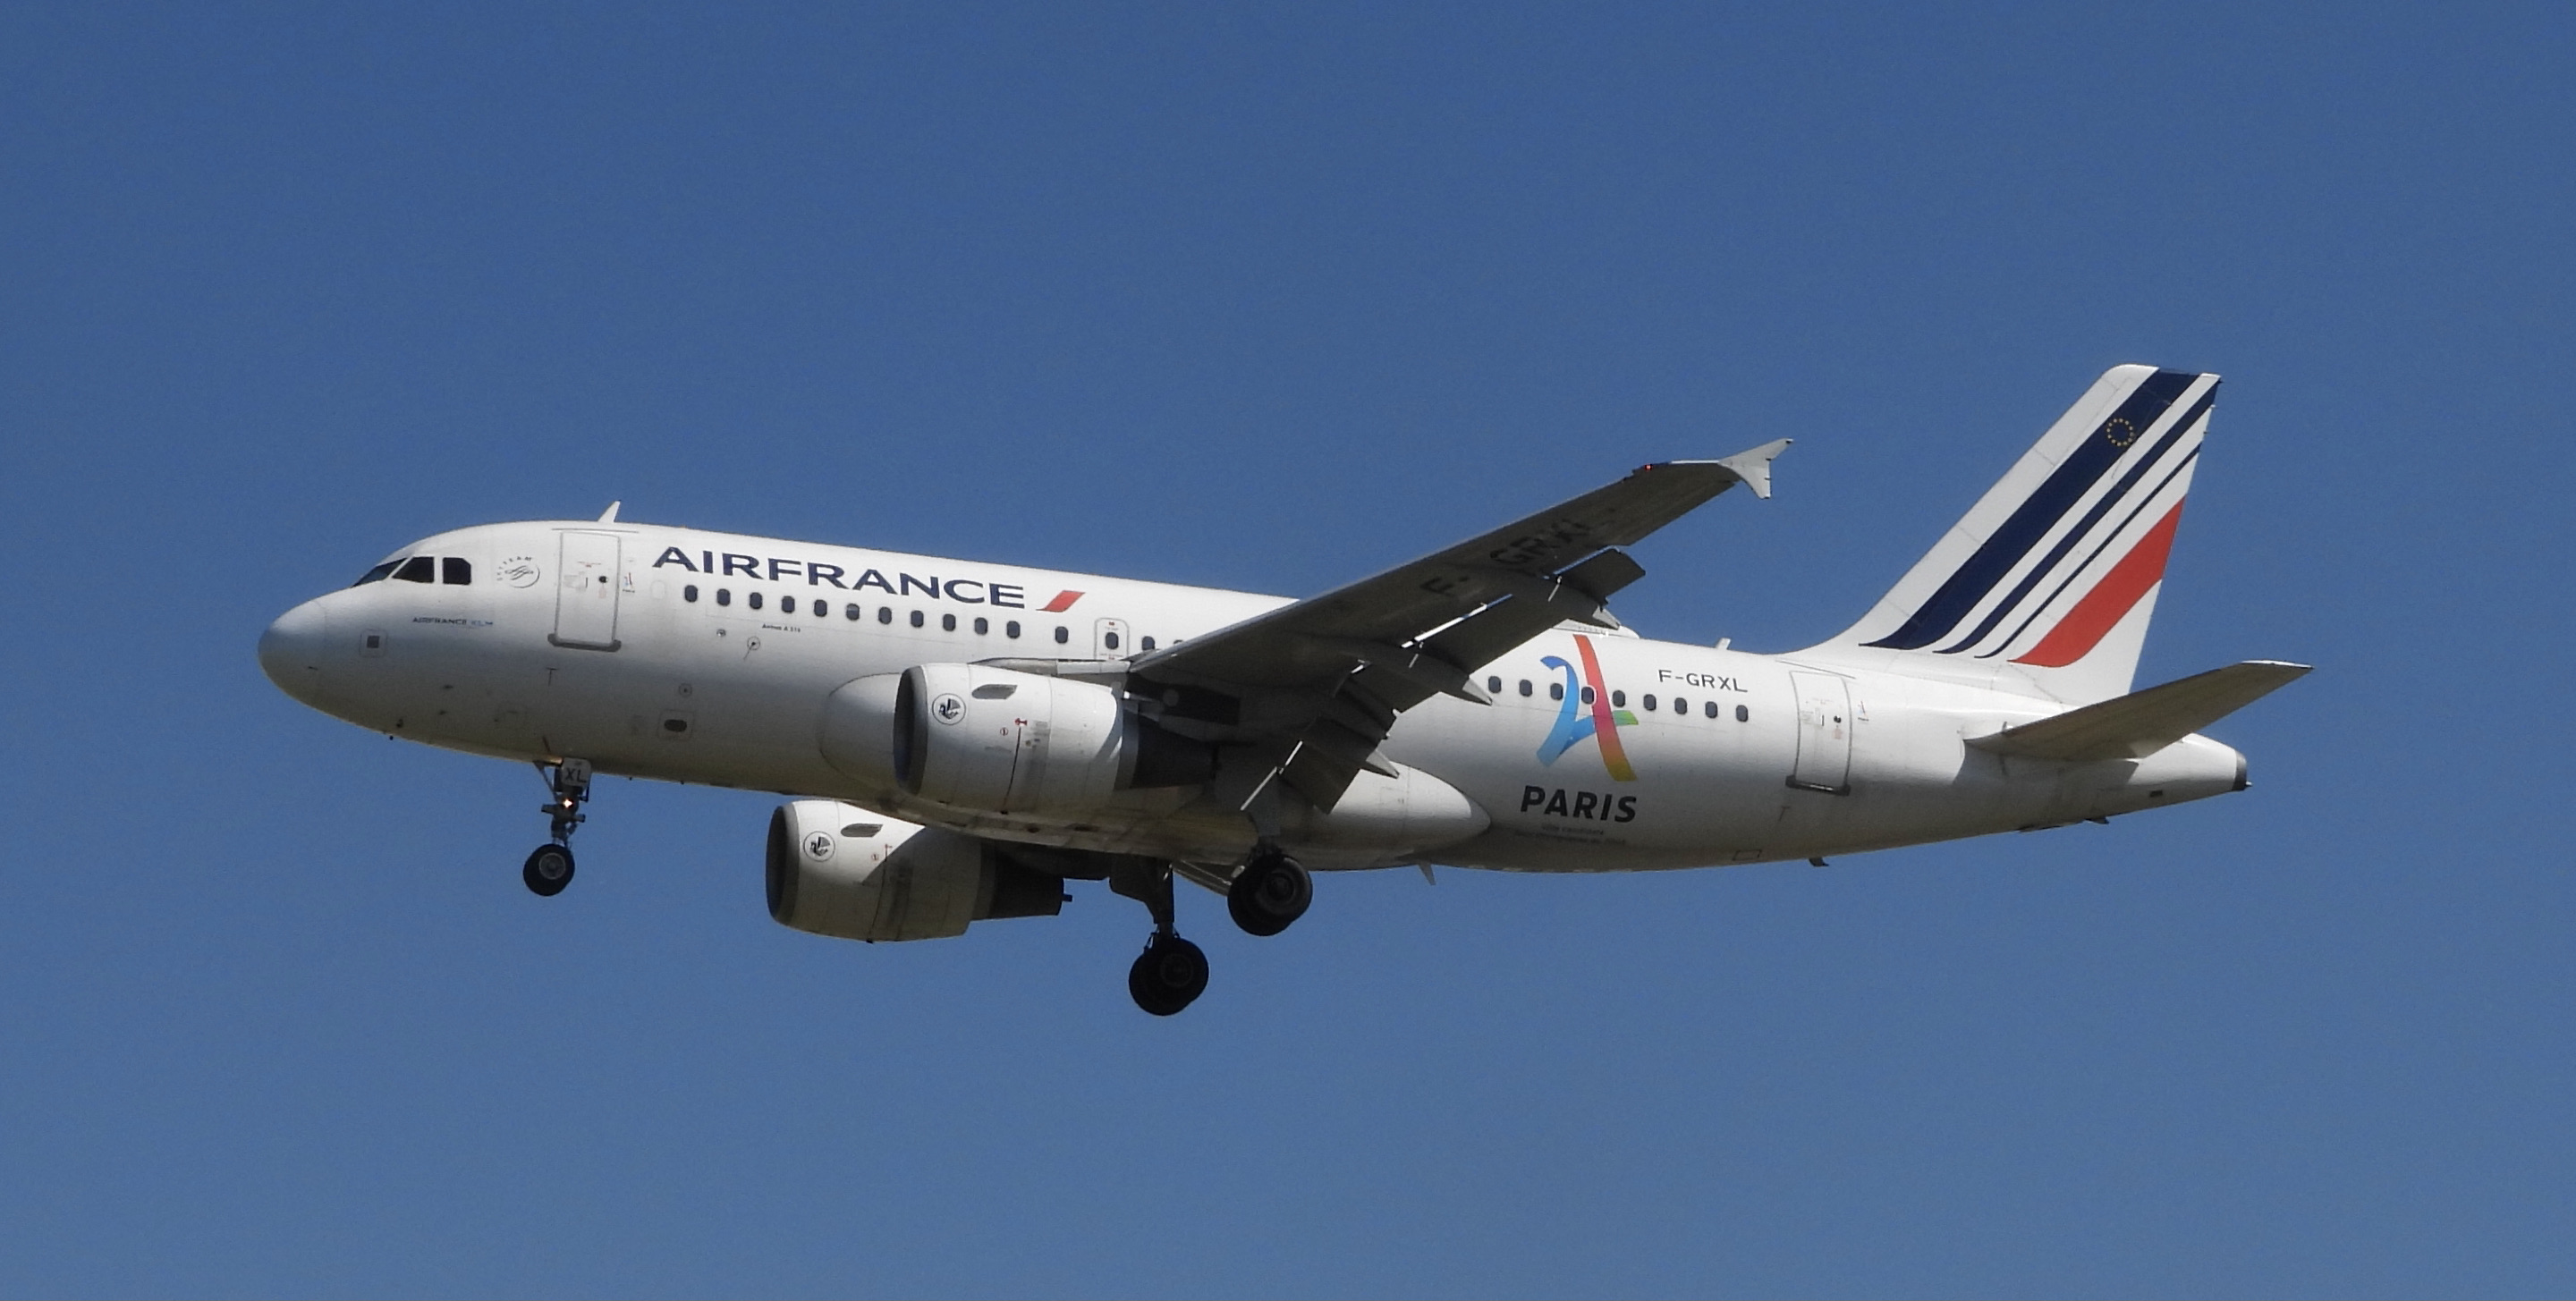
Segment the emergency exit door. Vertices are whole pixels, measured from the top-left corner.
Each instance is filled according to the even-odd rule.
[[[614,651],[618,649],[617,624],[620,566],[620,536],[615,534],[566,530],[560,536],[556,625],[549,641],[558,646]]]
[[[1851,714],[1847,680],[1835,675],[1793,671],[1790,676],[1797,701],[1799,727],[1795,762],[1789,784],[1794,787],[1838,794],[1848,788],[1851,744]]]
[[[1128,625],[1124,620],[1104,618],[1095,621],[1095,658],[1105,660],[1128,658],[1137,652],[1130,643]]]

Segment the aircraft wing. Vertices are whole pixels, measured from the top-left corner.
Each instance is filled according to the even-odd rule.
[[[1604,602],[1645,571],[1617,547],[1632,544],[1740,482],[1767,499],[1770,462],[1790,444],[1785,438],[1720,460],[1665,462],[1642,467],[1619,481],[1394,569],[1138,658],[1130,664],[1131,681],[1220,692],[1241,702],[1237,725],[1275,742],[1271,767],[1319,808],[1330,809],[1361,768],[1391,772],[1374,754],[1399,713],[1438,693],[1490,704],[1472,675],[1495,657],[1568,619],[1616,628]]]

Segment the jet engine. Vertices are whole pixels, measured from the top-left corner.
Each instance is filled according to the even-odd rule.
[[[1002,813],[1027,812],[1072,813],[1098,808],[1119,790],[1192,785],[1214,777],[1214,749],[1168,731],[1135,711],[1122,693],[1102,685],[976,664],[932,664],[848,683],[826,701],[821,740],[826,761],[854,778],[955,807]]]
[[[1061,880],[1002,859],[987,843],[970,836],[896,820],[836,801],[806,800],[789,803],[773,812],[768,837],[766,872],[767,903],[774,920],[809,933],[874,942],[943,938],[961,935],[974,920],[1058,914],[1063,900]]]

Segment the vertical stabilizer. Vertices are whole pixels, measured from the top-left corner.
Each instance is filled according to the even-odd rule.
[[[2218,376],[2127,364],[2107,371],[1860,622],[1804,655],[2028,692],[2075,705],[2109,699],[2129,691],[2218,386]]]

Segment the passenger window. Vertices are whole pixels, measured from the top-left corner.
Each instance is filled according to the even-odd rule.
[[[1682,716],[1687,717],[1689,713],[1689,707],[1686,699],[1675,697],[1672,702],[1672,708],[1674,712]]]
[[[715,595],[715,603],[721,607],[729,607],[733,601],[729,588],[718,588]]]
[[[1596,694],[1594,688],[1586,686],[1581,689],[1581,703],[1588,705],[1595,704]]]
[[[1121,639],[1118,633],[1114,631],[1106,632],[1103,639],[1105,648],[1113,651],[1119,648]]]
[[[383,562],[371,568],[352,584],[353,587],[383,580],[397,568],[401,560]]]
[[[392,577],[399,580],[425,584],[434,582],[434,560],[429,556],[415,556],[404,562]]]
[[[1564,699],[1565,691],[1562,682],[1549,684],[1549,696],[1551,700],[1560,701]]]
[[[1648,694],[1642,697],[1641,704],[1643,709],[1649,712],[1657,710],[1657,696]]]
[[[682,593],[684,602],[695,603],[699,598],[699,590],[695,584],[683,585]]]
[[[1712,700],[1703,703],[1704,716],[1710,719],[1715,719],[1719,717],[1720,709],[1718,702]]]
[[[1156,639],[1151,636],[1141,638],[1141,650],[1150,653],[1156,649]]]
[[[447,557],[441,559],[441,582],[447,585],[470,585],[472,578],[472,568],[469,560],[456,557]]]
[[[1735,709],[1736,722],[1749,722],[1749,707],[1740,704]]]
[[[893,612],[890,607],[881,607],[878,611],[878,621],[881,625],[893,623]]]
[[[1066,626],[1060,625],[1055,628],[1054,639],[1058,644],[1067,644],[1069,640],[1069,630]]]
[[[1612,691],[1612,703],[1614,708],[1624,708],[1627,703],[1624,691]]]
[[[760,610],[763,606],[764,597],[762,593],[755,591],[747,594],[746,603],[751,610]]]
[[[862,619],[863,609],[855,603],[845,605],[845,616],[847,620],[856,621]]]
[[[989,634],[989,619],[979,616],[973,620],[973,632],[980,636]]]
[[[909,612],[909,624],[916,629],[925,626],[925,616],[921,610],[916,609]]]
[[[1533,683],[1527,679],[1521,679],[1518,683],[1518,694],[1523,697],[1529,697],[1533,695]]]
[[[1005,633],[1008,638],[1016,639],[1021,636],[1021,624],[1017,621],[1008,621],[1005,625]]]
[[[1486,683],[1486,689],[1489,694],[1498,694],[1503,690],[1502,681],[1498,676],[1489,676]]]
[[[956,632],[957,624],[956,616],[952,613],[943,613],[941,623],[944,632]]]
[[[791,595],[783,597],[780,606],[782,613],[789,614],[795,613],[797,608],[797,599]]]

